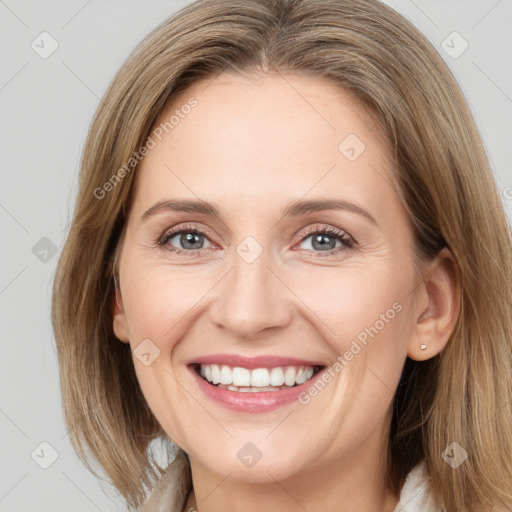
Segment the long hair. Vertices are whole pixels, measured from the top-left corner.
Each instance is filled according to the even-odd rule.
[[[130,55],[109,86],[94,116],[82,154],[77,201],[67,239],[61,254],[53,288],[52,318],[60,367],[63,408],[73,447],[90,470],[89,455],[96,459],[130,508],[141,505],[162,471],[149,448],[152,439],[167,439],[144,399],[136,377],[129,345],[118,341],[113,334],[111,306],[114,292],[114,258],[125,224],[139,149],[145,144],[155,121],[168,101],[196,80],[224,72],[301,73],[331,80],[360,99],[375,114],[375,130],[385,135],[394,156],[394,179],[413,226],[416,256],[424,261],[433,258],[445,245],[452,251],[461,275],[461,310],[456,327],[443,352],[424,363],[407,359],[396,394],[389,441],[390,462],[387,475],[398,492],[410,468],[424,459],[436,501],[444,510],[474,512],[499,507],[512,508],[512,245],[510,228],[479,132],[461,90],[446,64],[425,37],[397,12],[375,0],[197,0],[155,28]],[[467,460],[454,470],[441,455],[455,441],[469,454]]]

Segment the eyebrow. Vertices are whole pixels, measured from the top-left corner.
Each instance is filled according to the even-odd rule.
[[[378,227],[378,224],[374,217],[364,208],[349,201],[337,199],[316,199],[314,200],[299,200],[293,201],[284,207],[281,211],[281,217],[295,217],[309,213],[327,210],[345,210],[365,217]],[[173,199],[158,202],[147,210],[141,217],[141,221],[145,221],[148,218],[158,213],[165,211],[177,211],[202,214],[222,218],[220,214],[220,210],[217,204],[199,200]]]

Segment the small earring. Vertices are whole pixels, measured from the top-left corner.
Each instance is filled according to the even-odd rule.
[[[425,350],[427,347],[427,345],[423,344],[421,344],[420,347],[421,350]]]

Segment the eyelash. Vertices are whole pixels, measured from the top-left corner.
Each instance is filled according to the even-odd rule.
[[[299,235],[299,243],[301,243],[310,236],[316,234],[331,236],[341,241],[343,247],[339,247],[334,249],[323,251],[313,251],[320,257],[331,256],[345,250],[353,248],[356,245],[353,239],[345,232],[331,226],[315,226],[302,231]],[[156,242],[157,246],[165,246],[169,240],[182,233],[190,233],[200,235],[204,235],[207,239],[211,236],[207,230],[204,231],[193,224],[190,224],[173,228],[165,232]],[[198,256],[207,249],[184,250],[169,246],[168,250],[174,254],[188,256]],[[299,249],[308,251],[308,249]]]

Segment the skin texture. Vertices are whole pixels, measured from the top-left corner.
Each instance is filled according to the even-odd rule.
[[[146,400],[165,432],[190,455],[194,491],[186,505],[202,512],[276,510],[392,511],[399,499],[385,485],[385,468],[392,399],[407,355],[417,360],[431,358],[443,349],[454,327],[459,308],[458,273],[447,248],[417,276],[413,261],[413,240],[409,221],[387,174],[392,172],[387,147],[371,119],[347,92],[323,79],[292,74],[243,77],[225,74],[195,83],[167,106],[156,126],[193,96],[199,103],[147,154],[137,171],[135,191],[120,254],[117,293],[113,306],[115,335],[134,349],[147,338],[161,351],[148,367],[134,357],[135,369]],[[307,406],[296,402],[266,413],[232,412],[203,395],[185,363],[199,356],[222,353],[298,357],[330,365],[350,348],[357,335],[374,324],[397,302],[402,308]],[[281,211],[291,200],[342,199],[366,209],[377,223],[349,210],[328,210],[283,218]],[[216,202],[221,216],[162,210],[141,220],[145,211],[160,201],[176,198]],[[200,254],[191,255],[178,234],[161,246],[156,243],[171,227],[191,228],[206,233],[195,242]],[[366,145],[360,156],[351,162],[337,147],[351,133]],[[235,251],[248,235],[255,239],[264,252],[250,264]],[[323,246],[313,243],[315,233],[326,227],[335,228],[355,243],[349,248],[333,235]],[[242,464],[236,453],[249,441],[263,454],[251,469]],[[322,254],[333,247],[337,254]]]

